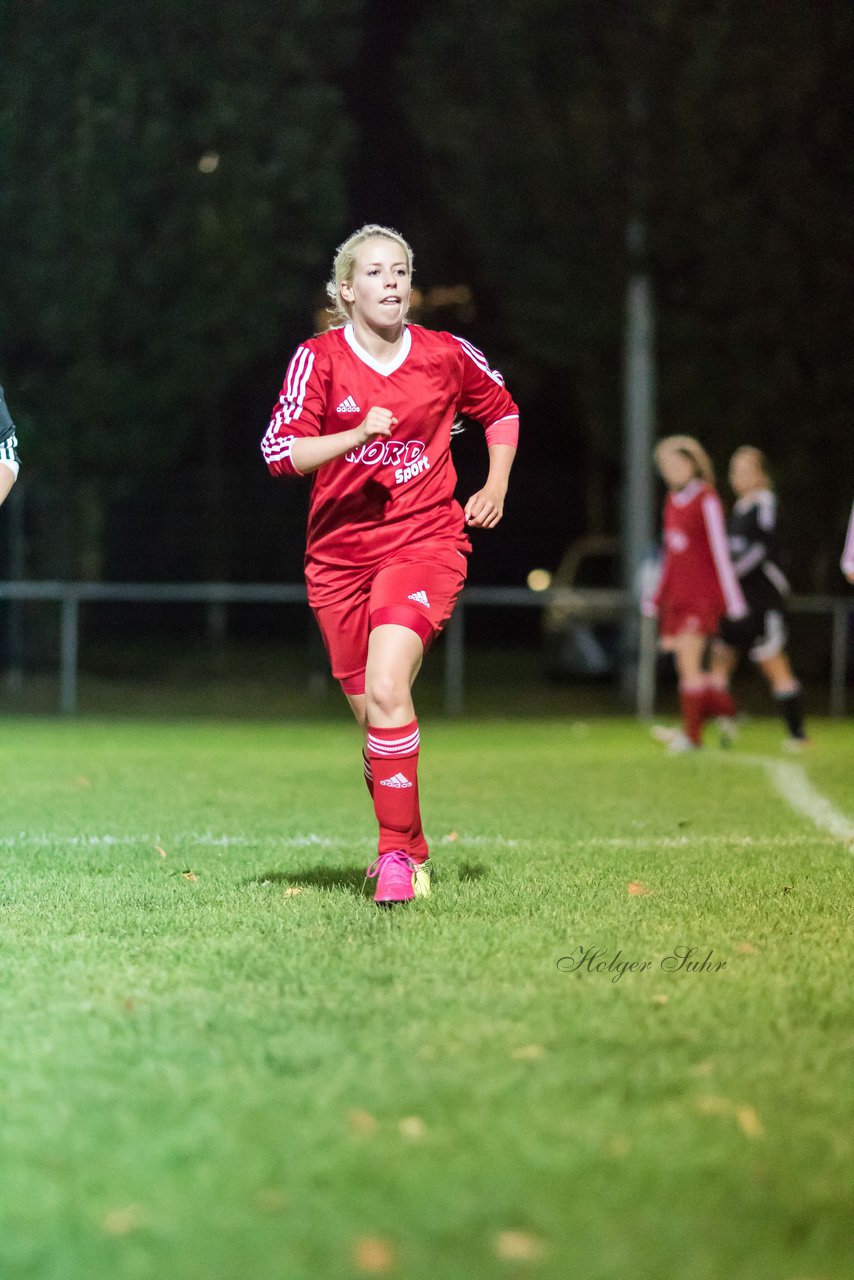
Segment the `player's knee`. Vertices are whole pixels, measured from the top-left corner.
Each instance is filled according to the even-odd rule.
[[[394,715],[408,700],[410,696],[409,681],[394,673],[383,671],[372,675],[366,686],[366,692],[369,715],[379,712],[385,716]]]

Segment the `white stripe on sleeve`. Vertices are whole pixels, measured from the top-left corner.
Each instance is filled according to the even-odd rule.
[[[764,544],[760,543],[753,543],[745,553],[733,561],[733,567],[739,580],[744,577],[760,564],[765,557],[766,551]]]
[[[734,570],[728,549],[723,514],[719,498],[713,493],[707,493],[702,500],[702,507],[707,533],[719,583],[724,597],[727,613],[733,616],[745,616],[748,612],[746,603]]]
[[[470,360],[500,386],[504,386],[504,380],[501,374],[496,370],[491,369],[485,355],[471,343],[457,335],[451,335],[460,345]]]

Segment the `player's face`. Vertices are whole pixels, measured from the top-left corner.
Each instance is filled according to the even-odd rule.
[[[365,241],[357,251],[352,281],[341,286],[341,292],[345,301],[352,304],[353,322],[361,321],[375,329],[386,329],[401,326],[407,312],[411,291],[411,280],[405,256],[396,242],[383,238]]]
[[[729,474],[730,485],[734,493],[740,497],[762,486],[763,477],[755,462],[749,456],[741,455],[733,458],[730,465]]]
[[[659,469],[664,480],[668,487],[674,490],[679,490],[683,488],[694,478],[696,473],[693,462],[682,454],[674,451],[662,453],[658,461]]]

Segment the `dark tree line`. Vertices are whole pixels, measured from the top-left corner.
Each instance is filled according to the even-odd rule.
[[[722,465],[733,448],[749,441],[769,451],[784,499],[801,585],[837,588],[836,565],[842,526],[854,492],[850,447],[854,378],[850,292],[854,242],[854,154],[850,145],[854,12],[846,2],[811,5],[795,0],[744,6],[735,0],[515,0],[491,9],[470,0],[439,0],[416,32],[402,79],[408,112],[428,155],[431,185],[476,249],[479,274],[503,341],[538,369],[550,372],[555,414],[543,429],[555,455],[579,432],[587,438],[602,467],[619,456],[622,307],[627,269],[626,227],[638,218],[646,228],[647,262],[657,298],[660,431],[696,434]]]
[[[721,465],[735,445],[751,442],[769,451],[784,499],[800,588],[837,588],[833,567],[853,488],[849,448],[854,376],[849,276],[854,255],[854,161],[849,143],[854,19],[846,0],[811,6],[801,0],[510,0],[493,7],[466,0],[437,0],[396,25],[370,0],[133,1],[0,0],[0,371],[21,429],[28,492],[29,574],[292,578],[299,572],[304,495],[284,495],[263,475],[256,444],[291,346],[310,329],[334,244],[363,217],[393,221],[415,241],[420,284],[467,283],[477,310],[464,324],[509,376],[526,409],[527,443],[519,459],[514,539],[496,538],[486,574],[515,581],[530,557],[553,560],[568,538],[591,527],[617,530],[622,336],[628,225],[642,222],[657,305],[660,430],[696,433]],[[450,312],[427,322],[464,323]]]

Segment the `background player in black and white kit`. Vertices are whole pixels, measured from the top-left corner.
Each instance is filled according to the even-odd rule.
[[[16,450],[17,444],[14,425],[7,408],[2,387],[0,385],[0,506],[8,495],[18,475],[19,461]]]
[[[737,500],[727,522],[728,545],[734,568],[750,611],[747,618],[737,623],[722,619],[719,638],[713,643],[711,669],[713,680],[722,688],[726,688],[741,655],[746,652],[758,664],[770,685],[774,698],[788,731],[784,747],[797,751],[806,741],[801,690],[785,651],[787,637],[784,613],[789,584],[777,564],[777,504],[771,485],[765,456],[756,448],[744,445],[733,454],[729,468],[729,481]]]

